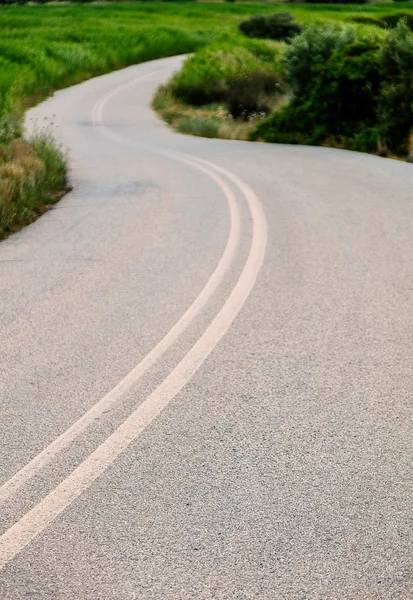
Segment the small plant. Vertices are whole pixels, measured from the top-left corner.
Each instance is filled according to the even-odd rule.
[[[256,15],[242,22],[239,26],[240,31],[249,37],[254,38],[260,38],[277,40],[282,41],[287,41],[300,33],[302,29],[301,25],[295,22],[291,13],[280,12],[266,16],[260,15]]]

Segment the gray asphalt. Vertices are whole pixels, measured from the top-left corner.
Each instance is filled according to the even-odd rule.
[[[412,526],[413,392],[413,165],[366,155],[322,148],[282,146],[196,138],[172,133],[148,108],[155,89],[179,66],[180,57],[130,67],[62,91],[29,113],[29,124],[50,122],[70,151],[72,191],[39,220],[0,244],[0,356],[1,482],[5,482],[114,387],[174,325],[208,281],[226,246],[230,222],[226,199],[211,177],[161,152],[176,151],[211,161],[239,176],[260,198],[268,224],[268,244],[264,262],[253,290],[229,331],[191,380],[163,412],[96,481],[5,567],[0,576],[0,600],[141,600],[279,600],[413,599]],[[163,380],[203,332],[228,297],[243,268],[251,241],[251,221],[244,197],[238,193],[242,232],[235,260],[212,299],[174,345],[121,401],[2,507],[2,532],[8,529],[72,472]],[[91,111],[106,94],[107,100],[101,123],[92,124]],[[148,78],[118,91],[119,86],[151,73]]]

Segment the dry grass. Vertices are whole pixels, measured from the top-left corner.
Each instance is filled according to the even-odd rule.
[[[167,86],[162,86],[158,90],[153,102],[153,107],[159,116],[166,121],[171,128],[182,133],[204,137],[239,140],[249,140],[250,136],[258,123],[269,116],[264,113],[256,113],[251,115],[246,119],[233,119],[224,105],[214,104],[200,107],[196,107],[186,104],[177,101]],[[290,100],[287,95],[269,98],[267,102],[271,113],[279,109]]]
[[[40,214],[41,214],[67,190],[65,183],[66,161],[64,154],[48,133],[36,134],[29,142],[19,138],[0,146],[0,239],[4,238],[35,219]]]

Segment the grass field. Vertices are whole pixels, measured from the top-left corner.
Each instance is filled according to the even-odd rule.
[[[21,116],[26,108],[58,89],[96,75],[139,62],[171,55],[192,52],[211,43],[238,45],[242,37],[238,30],[238,24],[250,14],[265,14],[286,9],[286,4],[241,3],[197,3],[120,2],[81,4],[12,6],[0,6],[0,145],[5,149],[18,134],[18,129],[13,125]],[[388,4],[354,5],[288,5],[288,10],[303,24],[331,21],[342,22],[360,15],[375,17],[409,9],[410,2]],[[30,220],[30,210],[23,211],[24,219],[13,209],[17,192],[7,198],[4,191],[0,201],[0,237],[15,229],[18,223]],[[15,160],[13,152],[3,151],[0,155],[0,180],[6,176],[10,179],[9,162]],[[43,195],[49,203],[52,191],[39,188],[39,197],[35,202],[37,207]],[[357,26],[365,30],[377,29],[380,36],[385,34],[375,26],[362,24]],[[27,177],[34,181],[33,174],[28,169]]]
[[[96,75],[131,64],[169,55],[191,52],[211,42],[235,41],[241,37],[237,30],[238,23],[250,14],[264,14],[286,9],[286,5],[251,3],[179,3],[137,2],[129,3],[46,5],[0,7],[0,111],[21,110],[54,90]],[[318,23],[328,21],[345,21],[356,15],[376,16],[405,10],[411,3],[402,2],[389,4],[353,5],[287,5],[300,23]],[[370,25],[361,25],[366,29],[371,29]]]

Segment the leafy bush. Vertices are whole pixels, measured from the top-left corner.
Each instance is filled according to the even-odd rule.
[[[171,81],[169,87],[172,94],[179,100],[195,106],[199,106],[216,102],[226,103],[233,116],[265,110],[265,94],[275,94],[280,83],[280,77],[278,73],[275,51],[265,54],[258,56],[246,47],[229,45],[225,46],[220,45],[207,47],[185,61],[182,69]],[[252,50],[257,48],[256,44]]]
[[[301,32],[302,28],[299,24],[294,21],[293,16],[289,13],[281,12],[266,16],[260,15],[256,15],[242,22],[239,26],[240,31],[249,37],[256,38],[263,38],[277,40],[288,40]]]
[[[380,86],[380,77],[377,59],[379,44],[374,40],[355,40],[354,32],[348,28],[338,31],[332,28],[307,30],[295,39],[287,51],[284,62],[286,71],[285,75],[293,90],[294,96],[290,104],[258,126],[253,135],[254,139],[292,143],[320,144],[325,143],[355,149],[373,151],[377,148],[378,134],[375,128],[377,99]]]
[[[293,39],[284,56],[283,63],[287,83],[289,83],[296,99],[306,95],[308,91],[313,85],[315,76],[319,70],[333,54],[335,52],[341,50],[355,41],[355,31],[349,27],[339,29],[332,26],[327,26],[322,28],[316,27],[308,27],[298,36]]]
[[[383,140],[392,151],[402,154],[407,152],[410,131],[413,127],[413,35],[410,31],[405,18],[397,24],[396,28],[389,33],[379,53],[379,65],[382,76],[382,84],[379,105],[379,128]]]

